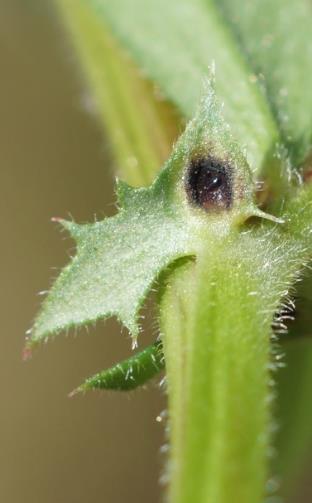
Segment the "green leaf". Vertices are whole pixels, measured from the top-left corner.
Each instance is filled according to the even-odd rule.
[[[28,348],[62,330],[88,323],[110,316],[116,316],[136,339],[139,332],[138,318],[140,308],[149,290],[163,269],[180,257],[194,255],[201,246],[202,237],[207,231],[219,234],[221,225],[224,233],[252,215],[263,215],[253,204],[253,185],[248,164],[220,114],[213,89],[207,86],[207,96],[202,102],[197,115],[180,138],[171,157],[155,182],[148,188],[134,189],[122,182],[118,182],[117,191],[120,209],[117,215],[92,224],[79,225],[73,222],[59,220],[61,225],[70,232],[77,244],[77,253],[55,282],[34,324],[32,334],[27,343]],[[213,211],[209,213],[194,200],[189,185],[189,167],[204,160],[222,167],[222,177],[227,179],[226,204],[231,203],[227,211]],[[200,196],[205,186],[195,188]]]
[[[122,194],[126,205],[116,216],[94,224],[80,225],[64,221],[59,222],[71,233],[77,244],[77,254],[64,270],[52,288],[41,313],[35,322],[33,334],[30,341],[31,345],[45,338],[50,334],[71,327],[95,321],[99,318],[115,315],[132,334],[135,339],[139,333],[138,314],[145,297],[161,270],[174,260],[187,253],[186,234],[182,221],[174,215],[172,207],[165,205],[158,184],[147,190],[127,189],[127,198]]]
[[[279,135],[264,97],[254,81],[253,75],[241,54],[236,43],[213,2],[204,2],[200,0],[182,0],[176,1],[156,0],[117,0],[79,0],[93,8],[103,22],[111,26],[113,32],[146,75],[159,85],[162,93],[180,108],[182,114],[189,118],[194,115],[203,81],[207,73],[207,69],[215,63],[216,67],[216,88],[218,96],[224,104],[224,115],[241,146],[246,148],[252,172],[259,172],[264,163],[268,164],[271,152]]]
[[[238,40],[241,50],[245,54],[250,66],[265,89],[274,114],[277,119],[282,132],[283,140],[290,152],[292,161],[297,164],[303,161],[311,147],[312,135],[312,47],[311,34],[312,12],[311,3],[305,0],[298,0],[294,2],[290,0],[254,0],[247,2],[240,0],[219,0],[215,3],[221,8],[226,22],[230,25]],[[204,0],[208,5],[210,0]]]
[[[158,341],[127,359],[117,364],[110,368],[96,374],[90,377],[69,395],[73,396],[79,393],[99,389],[125,391],[132,390],[144,384],[165,368],[165,362],[162,347],[162,343]]]

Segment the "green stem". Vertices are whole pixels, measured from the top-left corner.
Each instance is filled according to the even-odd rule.
[[[160,320],[166,366],[167,388],[169,413],[170,433],[169,437],[170,445],[170,469],[169,469],[171,501],[177,501],[173,494],[177,492],[181,474],[181,468],[183,457],[183,437],[185,433],[184,429],[185,407],[186,373],[185,370],[188,356],[187,345],[187,329],[186,320],[189,307],[189,301],[192,295],[192,289],[194,289],[194,263],[187,263],[178,268],[172,273],[169,271],[166,279],[164,279],[160,302],[161,310],[161,320]]]
[[[264,322],[259,297],[253,295],[255,285],[248,264],[238,260],[227,240],[222,244],[212,243],[198,260],[196,266],[173,276],[162,300],[162,327],[164,335],[164,346],[168,378],[171,439],[171,453],[170,470],[171,486],[169,499],[171,503],[205,503],[209,502],[228,503],[234,498],[241,503],[257,503],[263,500],[266,474],[269,422],[269,375],[268,371],[270,322]]]
[[[99,22],[95,12],[82,0],[58,0],[59,5],[63,20],[70,31],[82,67],[88,83],[96,99],[98,115],[104,125],[112,143],[114,154],[117,164],[117,172],[132,185],[148,184],[153,181],[155,174],[168,156],[171,150],[173,141],[177,136],[180,121],[176,112],[163,100],[157,99],[155,91],[151,83],[144,79],[126,53],[119,48],[116,42],[103,25],[103,21]]]

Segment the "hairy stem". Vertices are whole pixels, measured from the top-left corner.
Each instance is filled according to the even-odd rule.
[[[168,377],[171,439],[171,456],[169,474],[171,480],[170,503],[203,503],[215,501],[222,503],[231,503],[234,494],[240,503],[260,502],[263,498],[266,475],[266,462],[269,434],[269,377],[268,366],[270,351],[270,323],[262,318],[258,297],[254,295],[256,286],[247,264],[240,260],[227,249],[228,243],[210,245],[194,266],[185,271],[179,271],[171,277],[171,284],[164,294],[162,304],[162,325]]]

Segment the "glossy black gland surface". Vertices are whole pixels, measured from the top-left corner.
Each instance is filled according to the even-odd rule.
[[[197,158],[191,161],[187,171],[186,180],[186,189],[190,202],[195,205],[201,207],[206,210],[218,210],[231,208],[233,199],[233,191],[232,170],[230,166],[224,164],[218,160],[209,157],[205,158]]]

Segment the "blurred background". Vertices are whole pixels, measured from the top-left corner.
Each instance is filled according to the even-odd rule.
[[[68,43],[50,0],[0,0],[0,126],[1,284],[1,351],[0,378],[2,411],[0,417],[1,444],[0,455],[0,501],[8,503],[35,503],[156,502],[160,498],[159,477],[163,459],[159,449],[164,442],[164,426],[155,419],[165,407],[165,400],[156,383],[130,394],[108,393],[94,393],[69,399],[66,395],[86,377],[130,355],[130,338],[113,319],[99,325],[87,335],[82,329],[77,336],[59,337],[35,352],[31,362],[22,362],[21,356],[25,332],[32,322],[41,300],[37,293],[48,288],[52,279],[66,262],[73,244],[49,221],[52,216],[68,217],[69,211],[77,221],[85,221],[114,213],[113,179],[109,150],[102,131],[91,113],[92,103],[85,90]],[[145,333],[141,340],[142,346],[150,342],[154,334]]]

